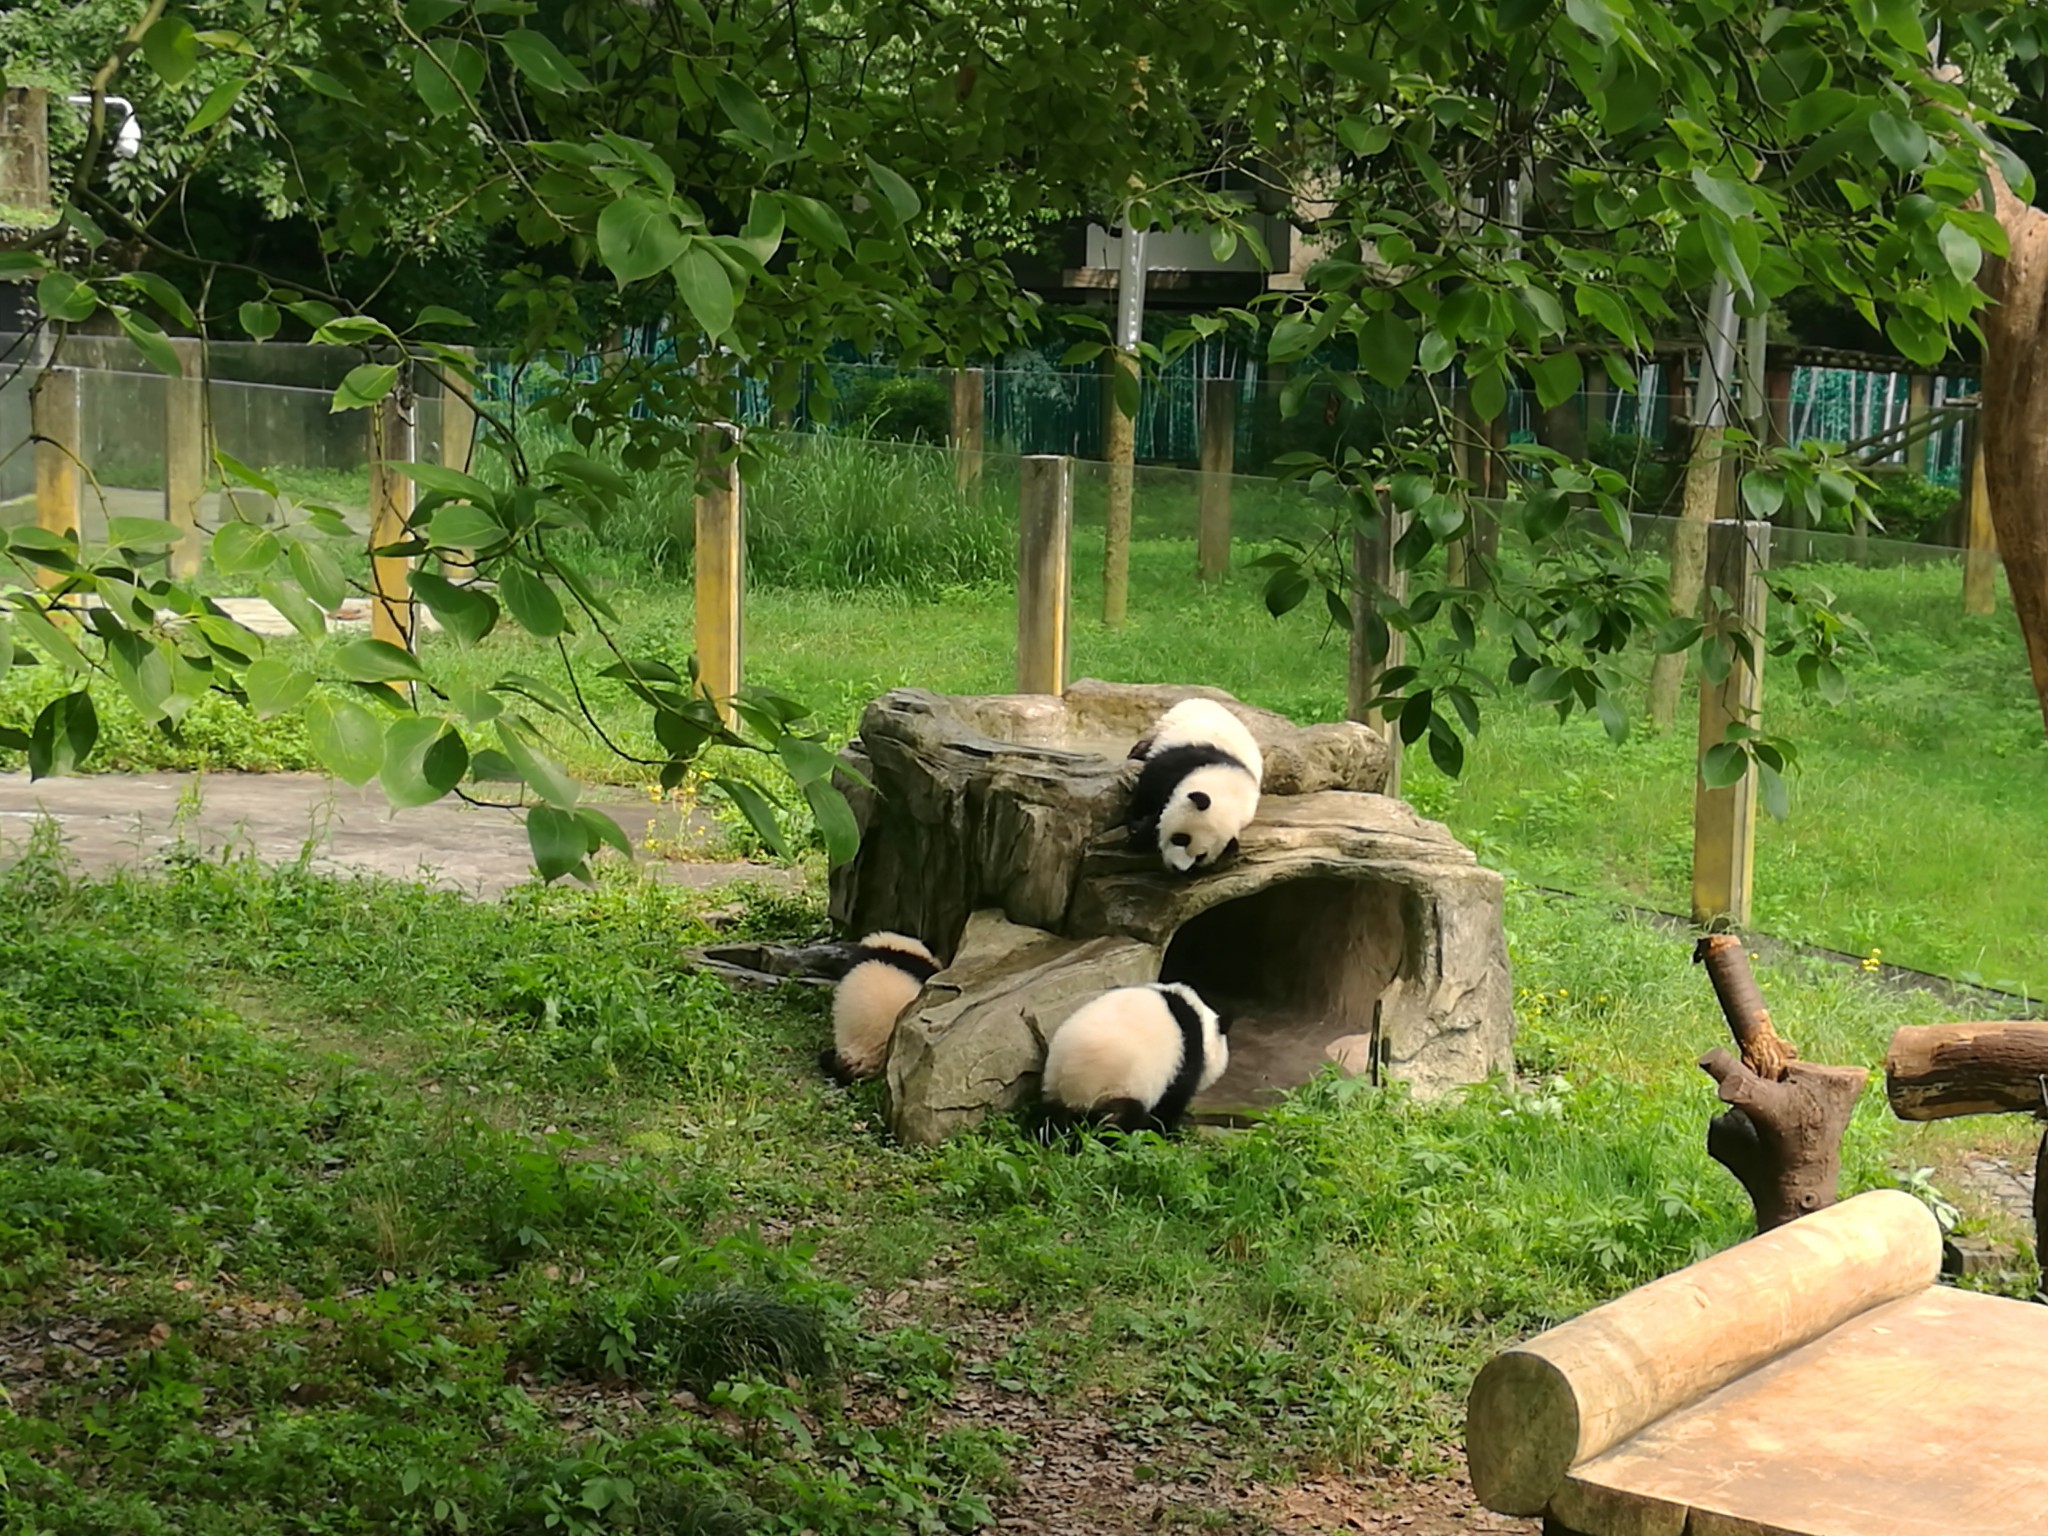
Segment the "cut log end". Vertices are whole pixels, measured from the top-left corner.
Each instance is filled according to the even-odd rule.
[[[2043,1113],[2048,1107],[2048,1021],[1992,1021],[1905,1027],[1894,1034],[1886,1058],[1887,1095],[1894,1113],[1903,1120],[1923,1121],[1986,1113]]]

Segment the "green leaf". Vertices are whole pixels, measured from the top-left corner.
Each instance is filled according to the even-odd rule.
[[[540,89],[558,95],[592,88],[589,79],[562,55],[553,42],[542,33],[521,27],[500,35],[496,40],[515,67]]]
[[[248,83],[247,78],[235,77],[223,80],[214,86],[186,124],[184,132],[189,136],[203,131],[225,118]]]
[[[258,342],[266,340],[276,334],[281,324],[281,313],[276,305],[262,301],[247,301],[239,306],[238,316],[245,333]]]
[[[543,805],[528,810],[526,825],[535,866],[543,881],[550,883],[566,875],[588,880],[585,860],[590,850],[590,835],[571,811]]]
[[[731,330],[735,312],[735,299],[731,280],[721,262],[708,244],[695,243],[674,266],[674,276],[679,292],[697,323],[711,339],[718,340]]]
[[[452,707],[472,724],[483,725],[495,719],[503,712],[503,702],[486,687],[458,680],[451,680],[446,685],[445,692]]]
[[[339,565],[325,549],[316,544],[300,541],[292,544],[288,557],[290,570],[302,589],[321,609],[331,612],[340,608],[347,595],[346,579]]]
[[[1267,583],[1263,596],[1269,614],[1276,618],[1283,616],[1297,607],[1307,598],[1313,586],[1310,577],[1298,568],[1289,567],[1277,570]]]
[[[523,565],[508,561],[498,569],[498,595],[516,623],[530,633],[546,639],[560,634],[566,629],[566,621],[560,601],[543,578]]]
[[[111,547],[140,552],[167,549],[181,541],[184,532],[166,519],[122,516],[108,517],[106,540]]]
[[[458,470],[435,464],[400,460],[388,465],[426,490],[452,497],[465,499],[488,506],[495,501],[494,493],[484,482]]]
[[[89,692],[81,691],[54,698],[41,710],[31,730],[27,758],[32,780],[72,772],[87,759],[98,738],[99,728],[96,709]]]
[[[268,657],[255,662],[243,676],[243,685],[251,706],[262,716],[272,716],[295,709],[311,694],[315,681],[312,675],[287,663]]]
[[[1735,785],[1742,779],[1750,762],[1740,743],[1724,741],[1709,748],[1702,758],[1699,771],[1702,784],[1709,789],[1721,789]]]
[[[310,640],[318,641],[325,638],[327,631],[325,616],[300,588],[284,582],[269,581],[259,584],[259,593],[289,621],[300,635]]]
[[[364,786],[381,771],[384,757],[383,730],[371,711],[350,700],[322,696],[313,697],[305,706],[304,717],[313,755],[331,772],[352,786]]]
[[[1744,502],[1757,517],[1767,519],[1775,515],[1785,503],[1785,493],[1782,481],[1778,476],[1761,471],[1750,471],[1742,476],[1741,489]]]
[[[1789,797],[1787,785],[1781,773],[1768,764],[1758,763],[1758,783],[1761,800],[1766,811],[1772,818],[1781,820],[1789,816]]]
[[[784,737],[776,743],[778,754],[798,787],[803,788],[815,782],[829,781],[838,766],[837,755],[820,743],[797,737]]]
[[[363,637],[341,646],[333,656],[337,666],[349,680],[370,683],[424,680],[425,675],[416,658],[391,642]]]
[[[1412,326],[1408,321],[1388,310],[1375,315],[1364,325],[1359,342],[1360,359],[1369,376],[1387,389],[1396,389],[1406,383],[1416,358],[1416,340]]]
[[[1905,171],[1916,170],[1926,162],[1930,146],[1928,136],[1917,123],[1901,114],[1887,110],[1873,113],[1869,120],[1869,128],[1873,141],[1884,157]]]
[[[1583,387],[1583,371],[1580,358],[1573,352],[1559,352],[1543,356],[1530,365],[1530,374],[1536,390],[1539,405],[1546,410],[1570,400]]]
[[[332,413],[367,407],[380,401],[391,392],[397,381],[398,369],[397,364],[362,364],[351,369],[334,393],[330,409]]]
[[[574,814],[588,835],[590,849],[594,854],[603,846],[610,846],[630,861],[634,852],[630,839],[618,822],[607,813],[590,807],[579,807]]]
[[[775,124],[771,115],[755,93],[737,76],[729,73],[716,76],[712,82],[712,93],[723,113],[741,135],[763,148],[772,148],[776,140]]]
[[[825,204],[811,197],[786,191],[779,194],[789,226],[812,245],[848,252],[850,247],[844,225],[837,213]]]
[[[452,550],[482,550],[504,542],[508,536],[507,530],[482,508],[466,504],[442,506],[434,511],[429,524],[428,541],[433,548]]]
[[[748,216],[739,237],[755,260],[764,264],[771,259],[780,245],[785,225],[785,219],[781,203],[775,193],[757,190],[751,196]]]
[[[441,720],[413,716],[393,723],[387,732],[383,764],[378,777],[387,801],[397,809],[429,804],[444,797],[460,783],[469,766],[469,753],[459,732]]]
[[[646,195],[633,191],[607,206],[598,218],[596,234],[600,259],[621,288],[673,267],[685,250],[685,239],[670,208]]]
[[[182,84],[191,74],[197,63],[198,45],[196,34],[189,22],[178,14],[164,15],[144,33],[141,46],[144,56],[165,84],[174,87]]]
[[[902,176],[871,158],[863,156],[865,164],[879,192],[898,224],[907,224],[921,211],[922,203],[916,191]]]
[[[415,569],[407,575],[412,592],[444,628],[463,645],[474,645],[487,635],[497,622],[499,612],[497,603],[488,595],[466,586],[458,586],[435,573]]]
[[[38,281],[36,293],[37,308],[49,319],[71,323],[79,322],[91,317],[98,305],[98,299],[91,288],[68,273],[54,271],[46,274]]]
[[[1423,336],[1418,350],[1417,365],[1427,375],[1434,375],[1442,371],[1452,360],[1455,354],[1455,347],[1453,342],[1435,329],[1431,329]]]
[[[495,722],[496,733],[505,753],[526,783],[549,804],[565,810],[573,807],[579,794],[579,788],[557,763],[534,748],[517,732],[511,719],[501,718]]]
[[[467,116],[484,78],[486,63],[481,53],[471,45],[454,38],[439,37],[430,40],[426,50],[414,49],[411,64],[412,85],[430,112],[436,117]]]
[[[11,618],[33,645],[58,665],[75,674],[83,676],[91,672],[91,664],[72,639],[38,608],[26,607],[13,610]]]
[[[114,313],[117,323],[144,358],[161,373],[173,378],[183,378],[182,364],[168,338],[159,325],[152,319],[131,309],[116,309]]]
[[[1274,327],[1267,349],[1268,360],[1274,362],[1290,361],[1306,355],[1315,344],[1316,324],[1302,315],[1289,315],[1282,318]]]
[[[348,86],[330,74],[300,65],[287,64],[286,67],[291,74],[317,93],[353,105],[360,105],[359,100]]]
[[[849,863],[858,852],[860,840],[858,824],[844,795],[828,781],[821,780],[806,785],[803,791],[826,847],[828,864],[835,867]]]
[[[1951,272],[1959,281],[1967,284],[1975,281],[1983,259],[1983,248],[1971,234],[1959,224],[1951,222],[1942,225],[1937,236],[1938,245]]]
[[[1916,0],[1876,0],[1876,14],[1880,27],[1901,47],[1916,56],[1924,58],[1927,52],[1928,42]]]
[[[464,313],[439,304],[429,304],[422,307],[415,322],[415,327],[436,326],[461,329],[475,327],[475,321]]]
[[[1732,220],[1746,219],[1755,213],[1756,205],[1755,198],[1749,186],[1722,167],[1710,169],[1696,167],[1691,174],[1692,183],[1704,200]]]
[[[1498,418],[1506,406],[1507,392],[1505,379],[1500,367],[1496,364],[1474,370],[1471,376],[1469,390],[1472,407],[1480,420],[1489,422]]]
[[[172,678],[168,660],[158,646],[133,631],[117,627],[99,626],[107,648],[107,663],[117,682],[145,721],[155,722],[165,715],[165,702],[172,694]]]
[[[268,569],[276,560],[280,552],[279,542],[273,534],[252,523],[234,521],[223,525],[214,535],[210,544],[210,554],[216,569],[223,575],[254,574]]]
[[[755,786],[740,779],[725,777],[714,777],[711,782],[733,802],[765,845],[779,857],[789,859],[791,853],[773,806]]]
[[[161,310],[182,325],[195,328],[198,323],[183,294],[172,284],[160,275],[152,272],[140,271],[124,275],[122,281],[143,293]]]
[[[1611,46],[1617,41],[1618,33],[1615,19],[1605,0],[1566,0],[1566,12],[1570,21],[1603,46]]]

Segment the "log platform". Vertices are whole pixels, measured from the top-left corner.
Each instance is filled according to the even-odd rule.
[[[2048,1526],[2048,1462],[2038,1438],[2048,1393],[2037,1374],[2013,1368],[2048,1347],[2048,1311],[2022,1302],[1937,1286],[1942,1238],[1932,1213],[1903,1191],[1872,1191],[1784,1226],[1648,1285],[1500,1355],[1481,1372],[1470,1397],[1466,1445],[1475,1493],[1500,1514],[1542,1515],[1552,1536],[2016,1536]]]

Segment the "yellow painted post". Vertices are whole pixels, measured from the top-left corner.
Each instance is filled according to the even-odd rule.
[[[187,579],[200,571],[204,547],[199,528],[199,509],[206,479],[206,435],[203,343],[195,338],[176,338],[172,342],[183,376],[166,380],[164,453],[167,520],[180,530],[180,538],[170,551],[170,572],[174,579]]]
[[[1385,716],[1370,703],[1379,692],[1379,677],[1405,663],[1405,635],[1399,630],[1389,630],[1387,653],[1377,662],[1371,656],[1373,598],[1382,591],[1398,602],[1406,601],[1407,573],[1395,567],[1394,548],[1406,527],[1406,514],[1396,509],[1383,491],[1375,491],[1380,516],[1372,533],[1354,524],[1352,535],[1353,591],[1350,598],[1351,626],[1347,675],[1347,718],[1367,725],[1385,738],[1389,748],[1389,773],[1384,793],[1397,796],[1400,788],[1402,748],[1397,719]]]
[[[477,414],[469,399],[462,391],[467,387],[459,376],[451,376],[444,381],[441,389],[438,458],[443,467],[468,474],[473,454]],[[438,558],[443,576],[452,581],[465,584],[475,579],[474,550],[443,550]],[[463,353],[474,363],[474,348],[460,348]]]
[[[985,440],[984,421],[985,389],[983,369],[963,368],[954,371],[951,382],[950,441],[955,453],[955,486],[962,492],[978,491],[982,478]]]
[[[1980,421],[1970,435],[1972,445],[1966,482],[1964,577],[1963,587],[1964,611],[1973,615],[1989,615],[1995,611],[1998,558],[1995,529],[1991,517]]]
[[[81,380],[79,370],[67,367],[44,368],[30,391],[31,431],[35,441],[36,518],[39,528],[58,535],[77,534],[80,527]]]
[[[1234,465],[1238,384],[1234,378],[1204,380],[1201,393],[1199,506],[1198,515],[1198,574],[1202,580],[1215,580],[1226,574],[1230,565],[1232,476]]]
[[[409,376],[402,372],[398,384],[370,412],[370,461],[369,465],[371,578],[370,636],[409,651],[413,649],[414,611],[408,578],[413,563],[409,557],[377,555],[374,550],[403,542],[415,502],[414,483],[390,466],[415,460],[416,404]]]
[[[1709,636],[1745,632],[1752,641],[1753,666],[1737,655],[1719,686],[1701,679],[1698,742],[1700,758],[1724,740],[1729,725],[1738,723],[1755,729],[1760,723],[1766,595],[1763,574],[1769,563],[1771,525],[1754,521],[1717,520],[1707,530],[1706,571],[1706,617]],[[1757,799],[1757,775],[1753,763],[1733,786],[1707,789],[1696,766],[1692,892],[1693,921],[1716,928],[1744,928],[1750,923]]]
[[[732,722],[731,702],[740,690],[743,670],[744,514],[735,429],[723,424],[707,428],[703,436],[703,466],[709,481],[701,481],[695,504],[694,601],[698,688],[712,700],[722,719]]]
[[[1064,691],[1070,647],[1070,544],[1072,513],[1072,460],[1060,455],[1026,456],[1020,463],[1019,516],[1017,693],[1061,695]]]

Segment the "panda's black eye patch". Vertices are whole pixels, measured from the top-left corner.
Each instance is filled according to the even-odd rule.
[[[1209,809],[1211,804],[1211,798],[1206,792],[1194,791],[1189,794],[1189,804],[1198,811],[1205,811]]]
[[[1170,840],[1172,845],[1176,847],[1187,847],[1191,840],[1190,835],[1186,833],[1174,834]]]

